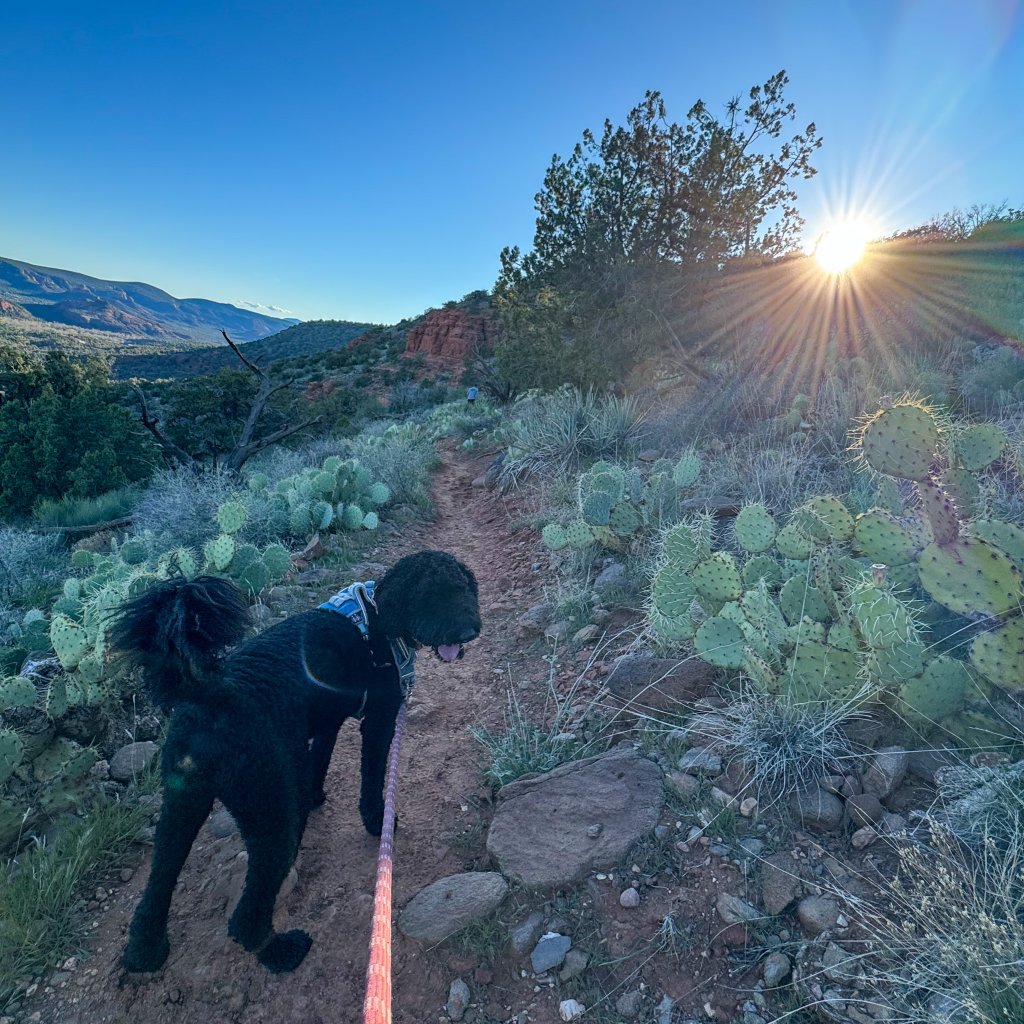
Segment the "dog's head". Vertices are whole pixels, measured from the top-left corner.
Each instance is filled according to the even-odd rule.
[[[438,551],[423,551],[400,559],[377,583],[375,595],[380,627],[390,639],[401,639],[412,645],[432,648],[441,660],[451,663],[464,655],[464,645],[478,636],[481,628],[477,584],[473,573],[452,555]]]

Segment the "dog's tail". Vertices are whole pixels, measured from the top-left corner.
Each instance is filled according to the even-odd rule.
[[[180,576],[157,584],[124,605],[111,623],[110,639],[128,663],[142,668],[147,686],[154,700],[166,709],[181,699],[204,704],[216,700],[223,687],[213,669],[218,655],[226,648],[242,639],[250,625],[249,610],[239,590],[231,581],[209,576],[202,576],[190,581]]]

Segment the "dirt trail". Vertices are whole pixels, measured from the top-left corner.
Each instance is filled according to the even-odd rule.
[[[304,964],[292,975],[272,976],[227,938],[225,903],[239,866],[230,862],[241,848],[237,835],[216,839],[208,821],[190,855],[176,891],[169,924],[171,955],[162,971],[141,981],[126,980],[118,964],[125,932],[148,871],[148,856],[129,882],[115,888],[97,915],[88,958],[51,979],[50,990],[24,1007],[28,1018],[48,1024],[99,1024],[131,1021],[135,1024],[201,1024],[283,1022],[346,1024],[360,1020],[377,845],[362,829],[357,811],[358,730],[350,721],[341,731],[328,780],[329,803],[311,817],[297,862],[298,884],[278,907],[277,926],[306,928],[315,942]],[[484,464],[447,449],[434,483],[436,520],[408,531],[367,556],[389,563],[409,551],[432,547],[453,552],[470,566],[479,580],[483,633],[454,666],[421,656],[402,753],[398,801],[401,824],[396,843],[395,904],[400,908],[418,889],[440,877],[467,869],[452,835],[473,834],[488,794],[478,766],[479,751],[466,732],[472,725],[500,723],[510,660],[517,660],[514,618],[540,597],[541,579],[530,569],[532,535],[512,533],[510,509],[498,495],[471,485]],[[417,1024],[438,1019],[455,967],[396,931],[394,953],[395,1024]],[[324,597],[349,581],[338,579],[321,585]]]

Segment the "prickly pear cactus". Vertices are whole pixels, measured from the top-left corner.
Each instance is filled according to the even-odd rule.
[[[871,468],[888,476],[923,481],[929,477],[940,441],[940,432],[932,412],[924,404],[907,400],[880,411],[869,418],[860,430],[860,441],[863,457]]]
[[[778,529],[775,519],[763,504],[749,504],[741,508],[733,523],[733,527],[737,542],[746,552],[759,553],[769,550],[774,544]]]
[[[217,517],[220,528],[225,534],[233,534],[238,532],[244,524],[246,519],[245,507],[240,502],[230,501],[222,504],[217,511]]]

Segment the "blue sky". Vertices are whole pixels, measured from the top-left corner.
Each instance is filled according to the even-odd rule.
[[[847,207],[867,211],[884,230],[909,226],[950,207],[1005,200],[1024,207],[1024,18],[1018,0],[861,0],[688,3],[683,0],[475,3],[165,2],[53,2],[6,4],[0,36],[0,255],[110,278],[146,281],[176,294],[281,307],[299,316],[392,322],[494,282],[501,246],[532,242],[534,196],[553,153],[568,154],[584,127],[599,129],[606,116],[619,123],[648,87],[663,91],[670,118],[680,120],[698,97],[720,112],[726,101],[785,67],[800,123],[814,119],[826,142],[817,155],[818,176],[800,189],[810,235]]]

